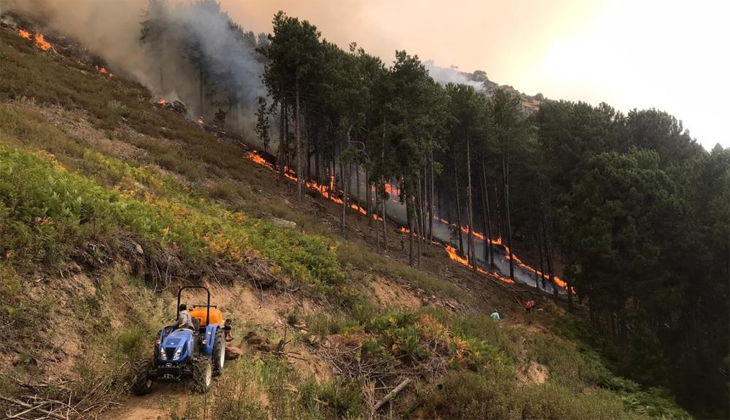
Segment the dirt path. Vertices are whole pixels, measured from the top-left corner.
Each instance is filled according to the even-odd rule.
[[[104,420],[148,420],[169,419],[169,410],[165,410],[164,403],[165,399],[175,400],[182,408],[186,404],[191,395],[188,389],[188,381],[177,383],[155,384],[151,394],[142,397],[132,396],[119,408],[108,413]]]

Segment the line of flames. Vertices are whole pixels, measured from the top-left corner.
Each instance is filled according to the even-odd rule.
[[[331,176],[329,180],[329,185],[323,185],[313,181],[304,181],[305,186],[310,189],[318,192],[321,196],[341,205],[343,204],[343,200],[339,197],[342,193],[336,189],[334,176]],[[255,151],[251,152],[247,152],[247,156],[250,160],[275,172],[278,170],[270,163],[263,158]],[[294,182],[298,181],[296,173],[288,167],[285,166],[284,171],[284,177]],[[363,215],[367,216],[368,213],[366,209],[355,203],[351,203],[349,206],[352,210],[356,211]],[[382,217],[376,215],[372,215],[374,220],[382,221]]]
[[[51,50],[52,46],[47,40],[46,42],[44,35],[41,33],[36,33],[33,37],[29,31],[23,29],[19,29],[17,34],[21,37],[25,39],[34,41],[36,46],[43,51],[47,51]],[[115,76],[105,68],[94,65],[94,68],[99,72],[109,77]],[[86,65],[86,64],[78,60],[77,59],[77,63],[82,65]]]
[[[473,234],[475,237],[485,242],[489,242],[493,245],[497,245],[502,246],[505,250],[505,258],[508,262],[510,259],[510,248],[505,244],[503,244],[501,236],[495,239],[490,239],[488,240],[484,234],[475,230]],[[542,278],[548,276],[540,271],[533,268],[524,263],[514,254],[512,254],[513,261],[521,268],[539,276]],[[553,276],[553,281],[560,287],[567,290],[568,284],[557,276]],[[457,224],[449,222],[448,220],[442,218],[438,218],[439,221],[455,228],[458,228]],[[461,227],[462,232],[468,235],[470,228],[468,225]]]
[[[30,32],[23,29],[18,29],[18,35],[23,38],[29,40],[33,40],[38,48],[44,51],[47,51],[52,48],[51,44],[44,40],[44,35],[40,33],[36,33],[35,36],[31,36]]]
[[[53,46],[44,39],[44,35],[40,33],[37,33],[32,37],[30,32],[23,29],[18,29],[18,35],[23,38],[29,40],[33,40],[38,48],[44,51],[48,51]]]
[[[319,184],[313,181],[305,181],[305,187],[318,191],[321,196],[341,205],[344,202],[337,196],[343,193],[337,190],[334,185],[335,181],[334,176],[331,176],[329,186]],[[477,231],[473,231],[473,235],[477,238],[485,242],[489,242],[493,245],[498,245],[505,248],[506,258],[509,262],[509,248],[502,243],[502,238],[491,239],[487,239],[483,233]],[[463,265],[472,267],[467,258],[460,256],[454,247],[450,245],[446,245],[446,250],[448,254],[449,258]],[[263,158],[255,151],[251,152],[247,152],[247,157],[252,161],[273,171],[277,170],[274,166]],[[494,272],[490,272],[480,267],[476,267],[479,273],[492,276],[506,283],[513,284],[516,283],[511,279]],[[539,276],[544,276],[541,272],[523,263],[517,256],[513,254],[513,260],[520,267]],[[284,175],[286,178],[296,182],[297,178],[296,173],[285,166]],[[366,216],[368,211],[356,204],[350,204],[351,208]],[[567,284],[555,275],[553,278],[555,284],[567,290]],[[434,216],[434,220],[438,220],[447,225],[458,228],[457,224],[449,222],[448,220]],[[390,194],[398,192],[398,188],[392,187],[386,183],[385,190]],[[406,234],[410,233],[409,229],[405,227],[400,227],[399,232]],[[469,226],[462,226],[461,230],[468,235],[470,228]],[[374,219],[382,221],[381,217],[373,215]]]

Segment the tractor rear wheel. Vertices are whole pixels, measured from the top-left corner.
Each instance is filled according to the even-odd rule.
[[[214,343],[212,355],[214,366],[213,375],[218,376],[223,373],[223,369],[225,362],[225,344],[223,338],[220,331],[216,333],[216,337]]]
[[[144,359],[136,362],[134,366],[133,373],[132,390],[135,395],[140,396],[146,395],[150,393],[152,387],[153,381],[149,374],[153,363],[151,359]]]
[[[206,393],[211,388],[213,372],[212,362],[210,357],[200,356],[192,362],[193,373],[192,377],[194,389],[200,393]]]

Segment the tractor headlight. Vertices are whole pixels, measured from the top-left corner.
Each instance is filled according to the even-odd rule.
[[[160,359],[163,360],[167,360],[167,357],[166,352],[164,348],[160,348]]]
[[[180,358],[181,354],[181,348],[178,348],[175,353],[173,357],[173,360],[178,360]]]

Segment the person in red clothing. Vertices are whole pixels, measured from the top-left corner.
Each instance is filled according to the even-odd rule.
[[[526,300],[525,306],[526,312],[527,314],[531,313],[531,310],[533,306],[533,302],[532,300],[528,300],[527,302]]]

